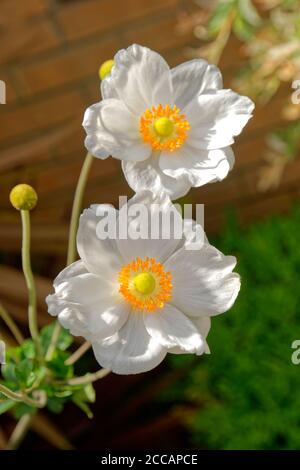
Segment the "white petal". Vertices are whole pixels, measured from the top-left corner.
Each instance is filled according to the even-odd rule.
[[[137,116],[131,113],[125,105],[121,100],[113,99],[108,99],[102,101],[99,107],[100,119],[103,125],[107,132],[118,135],[121,138],[127,137],[134,140],[140,140],[139,127],[139,120]]]
[[[151,157],[150,159],[140,162],[122,162],[122,168],[126,179],[130,187],[136,192],[141,190],[148,189],[158,192],[165,191],[170,197],[173,200],[183,196],[189,192],[191,185],[187,177],[183,175],[177,178],[173,178],[168,176],[163,173],[156,162],[157,158]]]
[[[206,340],[208,334],[211,326],[211,321],[210,317],[192,317],[194,318],[190,318],[190,320],[194,325],[204,341],[204,348],[202,348],[200,352],[196,353],[198,355],[202,355],[203,353],[208,354],[210,354],[210,350]],[[180,347],[176,346],[177,347],[170,348],[167,353],[178,354],[185,354],[186,352],[182,349]]]
[[[171,272],[173,288],[171,303],[186,314],[190,316],[211,316],[223,313],[231,308],[238,294],[240,287],[240,276],[232,271],[236,263],[235,257],[229,256],[225,256],[211,245],[205,244],[200,249],[191,251],[181,248],[170,257],[165,264],[165,269]]]
[[[54,287],[58,286],[61,283],[67,280],[72,277],[76,276],[80,274],[84,274],[88,272],[86,267],[82,260],[79,260],[64,268],[53,281]]]
[[[83,122],[83,126],[87,134],[85,141],[85,145],[92,155],[99,158],[104,159],[111,155],[119,159],[138,161],[144,160],[150,156],[151,152],[151,148],[140,139],[138,123],[137,117],[132,114],[120,100],[113,99],[109,99],[93,105],[88,108],[85,113]]]
[[[100,111],[102,104],[102,102],[93,105],[88,108],[85,112],[83,122],[83,126],[87,134],[85,141],[85,145],[88,151],[94,156],[98,158],[104,159],[115,152],[117,152],[120,146],[119,142],[117,141],[116,137],[106,131],[104,127],[100,118]]]
[[[158,261],[162,262],[172,254],[181,240],[183,228],[183,223],[181,215],[177,210],[166,193],[154,193],[151,191],[140,191],[137,195],[130,200],[127,206],[123,206],[119,212],[119,222],[122,226],[122,217],[124,216],[124,224],[128,222],[126,238],[118,238],[116,242],[119,250],[125,262],[129,262],[138,257],[153,257]],[[174,224],[178,231],[174,232]],[[170,230],[166,229],[169,225]]]
[[[130,314],[126,323],[118,333],[111,337],[103,341],[95,342],[92,344],[94,353],[97,360],[102,367],[110,369],[115,373],[120,374],[134,374],[149,371],[158,365],[165,357],[167,350],[160,345],[160,343],[150,336],[146,330],[143,319],[143,314],[140,312],[135,312]]]
[[[253,102],[248,98],[237,94],[230,90],[218,90],[216,91],[206,92],[190,102],[187,106],[184,111],[191,126],[188,138],[189,145],[204,149],[215,149],[225,147],[231,145],[234,141],[233,137],[238,135],[251,117],[254,106]]]
[[[157,53],[147,48],[135,44],[124,50],[119,51],[114,58],[115,62],[110,78],[103,86],[104,96],[113,96],[118,95],[119,99],[123,100],[127,107],[134,113],[140,116],[147,108],[161,104],[163,105],[168,104],[172,105],[172,86],[170,69],[164,59]]]
[[[211,318],[209,317],[195,317],[191,318],[191,320],[196,327],[199,333],[201,334],[202,338],[206,340],[207,337],[211,327]],[[210,350],[207,341],[205,341],[205,343],[204,350],[205,354],[210,354]]]
[[[234,161],[233,152],[230,146],[222,149],[210,150],[203,150],[194,148],[186,144],[175,152],[171,154],[167,152],[162,152],[159,161],[159,165],[163,172],[170,177],[177,178],[185,175],[188,179],[192,187],[198,187],[210,182],[223,180],[226,177]]]
[[[204,59],[195,59],[179,65],[171,70],[172,79],[174,94],[174,102],[181,110],[194,98],[207,90],[221,89],[223,87],[222,76],[218,68],[214,65],[210,64]]]
[[[152,314],[144,314],[144,318],[147,331],[152,337],[158,341],[165,347],[170,348],[178,346],[184,351],[188,353],[202,353],[204,350],[204,343],[203,339],[192,322],[182,313],[178,309],[171,305],[165,304],[164,308]]]
[[[94,274],[86,273],[69,278],[63,282],[55,286],[55,294],[47,297],[48,310],[51,315],[57,316],[63,327],[69,329],[72,334],[82,336],[89,340],[105,338],[112,335],[120,329],[126,321],[130,310],[129,305],[125,303],[115,287],[109,282]]]
[[[105,206],[98,205],[100,206],[94,206],[84,211],[80,218],[77,236],[77,246],[78,252],[85,265],[90,272],[100,275],[105,278],[110,278],[112,281],[119,271],[122,263],[122,260],[117,248],[116,241],[113,239],[108,238],[104,240],[100,240],[97,235],[97,225],[102,218],[101,216],[96,215],[97,209]],[[111,209],[116,215],[116,221],[117,219],[117,212],[112,206]]]

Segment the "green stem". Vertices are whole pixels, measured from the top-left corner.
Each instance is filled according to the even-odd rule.
[[[7,445],[6,450],[17,450],[20,445],[25,437],[33,419],[33,416],[29,414],[22,416],[18,422],[11,436]]]
[[[38,357],[42,358],[41,343],[40,345],[39,333],[37,323],[37,302],[36,289],[33,275],[31,267],[30,252],[30,216],[29,211],[25,210],[21,210],[22,227],[23,231],[22,242],[22,266],[25,279],[28,291],[28,308],[29,328],[31,336],[36,346],[37,353]]]
[[[10,330],[19,344],[23,344],[24,338],[21,332],[11,316],[9,314],[4,308],[1,303],[0,305],[0,316],[3,320],[4,322]]]
[[[76,361],[80,359],[84,353],[90,349],[91,345],[91,343],[87,341],[86,341],[65,361],[66,366],[67,365],[73,365]]]
[[[35,399],[28,397],[25,393],[21,392],[16,392],[9,389],[9,388],[2,384],[0,384],[0,392],[8,398],[9,398],[15,401],[27,403],[30,406],[41,408],[45,406],[46,402],[46,397],[45,392],[41,391],[35,391],[36,395],[39,395],[37,399]]]
[[[68,380],[67,383],[69,385],[80,385],[89,383],[94,382],[107,376],[111,371],[110,369],[100,369],[100,370],[94,373],[88,373],[83,376],[73,378]]]
[[[93,160],[93,156],[88,152],[84,161],[79,178],[75,193],[73,204],[70,224],[69,235],[69,240],[67,258],[67,266],[74,262],[77,256],[76,242],[76,238],[77,232],[80,213],[81,213],[83,196],[88,176]]]
[[[94,157],[88,152],[85,158],[78,181],[75,193],[72,210],[71,217],[69,233],[69,237],[67,257],[67,266],[73,263],[76,259],[77,255],[76,242],[76,238],[79,220],[80,212],[81,214],[83,196],[92,162]],[[60,331],[60,324],[56,322],[51,340],[50,345],[46,354],[46,359],[50,361],[54,352],[59,335]]]

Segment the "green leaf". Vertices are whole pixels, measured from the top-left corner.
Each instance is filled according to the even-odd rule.
[[[242,17],[252,26],[257,27],[261,24],[261,19],[256,9],[251,0],[239,0],[238,7],[239,5],[239,12]]]
[[[24,358],[30,359],[34,359],[35,355],[35,347],[33,341],[30,339],[26,339],[21,346],[21,353]]]
[[[48,399],[47,404],[48,409],[52,412],[56,414],[58,414],[62,412],[64,407],[65,402],[66,401],[60,398],[52,397]]]
[[[211,36],[213,36],[217,35],[221,28],[222,24],[226,19],[228,15],[233,9],[237,9],[236,2],[235,0],[227,0],[229,1],[224,1],[218,2],[218,5],[214,10],[208,24],[208,31]]]
[[[0,403],[0,415],[3,414],[16,405],[16,402],[12,400],[8,399]]]
[[[37,408],[30,406],[24,403],[20,402],[21,403],[17,403],[15,408],[14,413],[16,419],[20,419],[23,416],[28,414],[32,415],[36,414],[37,410]]]
[[[48,368],[52,370],[57,378],[62,379],[71,378],[73,375],[73,366],[71,365],[67,365],[65,364],[65,360],[69,357],[69,353],[66,352],[58,349],[54,352],[52,359],[52,360],[47,363]]]
[[[15,364],[14,364],[10,362],[7,363],[2,365],[1,370],[3,376],[6,381],[11,382],[17,384],[18,382],[15,371]]]
[[[15,374],[17,378],[19,383],[26,388],[31,387],[33,384],[35,380],[35,375],[33,371],[33,361],[30,359],[23,359],[22,361],[15,366]]]
[[[41,331],[41,341],[43,352],[46,353],[51,341],[55,324],[56,323],[51,323],[51,324],[44,327]],[[57,348],[63,351],[67,349],[72,344],[73,340],[73,338],[68,331],[63,328],[61,328],[57,342]]]

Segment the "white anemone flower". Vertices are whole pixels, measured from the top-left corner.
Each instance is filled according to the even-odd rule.
[[[97,235],[98,220],[103,220],[98,214],[107,210],[118,219],[120,212],[108,205],[93,205],[81,215],[77,243],[80,260],[65,268],[54,281],[55,293],[46,298],[50,314],[58,317],[59,322],[75,336],[82,336],[91,342],[95,356],[100,365],[118,374],[133,374],[148,371],[160,364],[168,353],[180,354],[191,353],[198,355],[210,352],[206,340],[211,324],[210,317],[224,312],[231,308],[238,294],[240,286],[239,274],[232,272],[237,261],[233,256],[226,256],[208,243],[207,239],[194,241],[195,229],[203,229],[190,219],[182,220],[180,214],[175,211],[183,226],[182,237],[147,239],[126,238],[121,237],[101,239]],[[135,203],[144,204],[150,209],[151,217],[158,210],[171,211],[175,208],[167,195],[158,196],[149,191],[143,191],[128,202],[127,209]],[[128,234],[134,228],[140,233],[142,221],[128,217]],[[189,246],[192,242],[197,244],[197,249],[190,250]]]
[[[251,117],[254,105],[250,99],[223,87],[221,74],[218,68],[202,59],[191,60],[171,69],[163,58],[157,53],[145,47],[133,45],[127,49],[119,51],[111,61],[107,61],[100,70],[100,75],[104,77],[101,86],[103,100],[93,105],[86,110],[83,122],[87,135],[85,142],[87,149],[96,157],[104,159],[111,155],[116,158],[122,160],[122,167],[128,183],[135,192],[145,188],[157,192],[164,189],[173,200],[185,195],[191,187],[198,187],[207,183],[224,179],[234,164],[234,156],[231,145]]]

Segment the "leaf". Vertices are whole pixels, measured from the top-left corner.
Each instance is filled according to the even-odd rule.
[[[235,0],[227,0],[229,1],[224,1],[219,3],[217,7],[215,8],[208,24],[208,31],[211,36],[213,36],[217,35],[220,29],[222,24],[226,19],[228,15],[233,8],[236,8],[235,4]]]
[[[0,415],[3,414],[16,405],[16,402],[12,400],[8,399],[10,400],[6,400],[0,403]]]
[[[52,412],[56,414],[58,414],[62,412],[64,407],[65,402],[63,399],[54,397],[52,397],[48,399],[47,404],[48,409]]]
[[[25,386],[25,388],[29,387],[34,383],[35,377],[34,373],[33,372],[33,361],[30,359],[23,359],[22,361],[15,366],[15,374],[18,381],[21,385]]]
[[[12,363],[10,362],[6,364],[3,364],[1,368],[2,374],[5,380],[16,384],[18,383],[18,380],[16,376],[15,369],[15,365]]]
[[[37,412],[37,408],[30,406],[24,403],[20,402],[21,403],[17,403],[14,411],[14,415],[16,419],[20,419],[23,416],[28,414],[33,415]]]
[[[238,3],[240,15],[252,26],[257,27],[261,24],[261,19],[256,9],[251,0],[239,0],[239,3]]]
[[[48,368],[52,370],[57,378],[63,379],[70,378],[73,376],[73,366],[71,365],[67,365],[66,366],[65,361],[69,356],[70,355],[66,352],[58,349],[54,352],[52,360],[47,363]]]
[[[30,339],[26,339],[21,346],[21,353],[24,358],[30,359],[34,359],[35,355],[35,347],[33,341]]]
[[[41,331],[41,341],[43,352],[46,353],[51,341],[55,324],[54,322],[49,325],[45,326]],[[57,348],[63,351],[67,349],[67,348],[72,344],[73,340],[72,334],[71,336],[68,331],[63,328],[61,328],[57,342]]]

